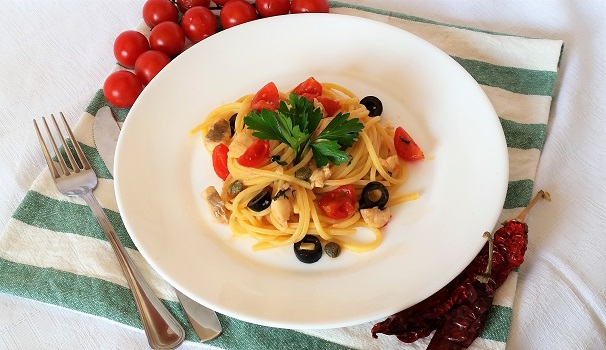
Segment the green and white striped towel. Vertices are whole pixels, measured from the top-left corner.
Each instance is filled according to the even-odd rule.
[[[46,168],[36,180],[0,236],[0,292],[48,303],[109,319],[131,327],[142,328],[130,291],[108,243],[88,207],[79,198],[67,198],[58,192]],[[366,17],[402,28],[432,43],[454,58],[481,84],[499,115],[509,148],[510,178],[502,219],[514,217],[531,199],[536,169],[546,136],[549,113],[563,41],[526,38],[449,25],[402,14],[331,0],[331,12]],[[258,350],[287,349],[384,349],[395,348],[418,349],[427,347],[428,338],[406,345],[389,336],[379,335],[379,339],[373,339],[369,333],[373,323],[338,329],[297,331],[259,326],[221,315],[224,333],[208,344],[209,348]],[[159,296],[182,323],[187,324],[173,291],[145,262],[128,236],[118,211],[114,194],[113,180],[95,149],[92,137],[92,123],[96,110],[107,104],[100,90],[94,97],[75,128],[76,135],[100,179],[96,194],[125,246]],[[517,276],[515,271],[497,293],[485,330],[470,348],[476,349],[504,349],[509,333]],[[113,109],[115,115],[123,122],[129,110]],[[187,341],[197,341],[195,334],[187,328]]]

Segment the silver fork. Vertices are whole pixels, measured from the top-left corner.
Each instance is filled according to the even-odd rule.
[[[179,346],[184,340],[185,332],[183,328],[162,303],[153,292],[136,267],[118,238],[111,224],[94,195],[93,190],[97,186],[98,180],[76,139],[63,114],[60,113],[65,128],[76,152],[82,167],[79,167],[57,123],[55,117],[51,114],[52,121],[68,158],[71,169],[66,163],[58,148],[45,118],[42,118],[50,143],[58,160],[60,171],[57,170],[35,119],[34,125],[49,169],[60,192],[66,196],[80,196],[91,209],[98,221],[113,249],[123,270],[134,298],[148,341],[152,349],[173,349]]]

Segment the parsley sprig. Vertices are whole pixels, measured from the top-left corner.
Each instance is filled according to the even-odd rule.
[[[244,123],[249,129],[254,130],[252,135],[262,140],[277,140],[290,146],[295,153],[295,164],[299,162],[301,157],[311,148],[314,159],[318,167],[324,166],[331,162],[336,165],[349,161],[347,154],[340,148],[352,146],[358,138],[358,134],[364,127],[358,118],[348,119],[349,113],[338,113],[322,132],[315,137],[313,135],[323,117],[320,108],[314,108],[314,104],[306,98],[290,93],[288,103],[281,101],[276,111],[271,111],[264,109],[260,111],[251,111],[244,119]]]

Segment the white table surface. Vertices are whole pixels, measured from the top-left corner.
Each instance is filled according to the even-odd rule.
[[[606,349],[606,25],[606,1],[594,0],[496,0],[490,1],[464,0],[368,0],[368,5],[390,9],[439,21],[520,35],[564,40],[565,46],[548,128],[548,136],[540,162],[535,186],[551,193],[553,202],[537,206],[529,218],[530,241],[525,263],[521,268],[508,350],[545,349]],[[114,65],[112,42],[120,32],[134,27],[140,19],[143,0],[104,0],[92,1],[70,0],[39,0],[15,1],[1,0],[0,12],[0,228],[4,227],[32,182],[45,165],[30,120],[61,111],[74,123]],[[107,321],[0,293],[0,349],[144,349],[148,346],[143,332]],[[202,345],[188,344],[185,349],[202,348]]]

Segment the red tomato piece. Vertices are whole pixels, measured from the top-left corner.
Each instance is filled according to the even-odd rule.
[[[406,161],[412,161],[421,160],[425,158],[423,153],[420,148],[416,143],[410,136],[402,127],[398,127],[395,131],[394,138],[394,145],[397,153],[400,158]]]
[[[119,108],[128,108],[132,106],[143,89],[143,85],[135,74],[129,71],[123,70],[112,72],[105,80],[103,87],[103,94],[107,101],[112,105]]]
[[[257,19],[257,12],[251,4],[244,0],[229,0],[223,7],[220,12],[220,21],[223,28],[227,29],[237,25]]]
[[[345,219],[351,217],[355,212],[357,199],[353,185],[343,185],[329,192],[317,202],[320,208],[329,218],[336,219]]]
[[[118,35],[115,40],[113,49],[114,51],[114,56],[121,65],[127,68],[133,68],[138,57],[143,53],[150,49],[150,46],[146,37],[140,32],[133,30],[127,30]]]
[[[292,92],[298,95],[306,98],[311,101],[322,94],[322,85],[316,80],[312,76],[306,80],[295,87]]]
[[[256,94],[251,102],[251,109],[254,110],[260,111],[263,109],[265,109],[273,111],[277,109],[279,105],[279,92],[276,85],[272,81],[260,89]]]
[[[238,163],[243,166],[257,168],[261,166],[266,163],[269,159],[270,155],[270,146],[269,141],[256,139],[253,143],[237,160]]]
[[[288,14],[290,11],[290,0],[256,0],[255,3],[256,8],[261,17],[267,17]]]
[[[229,173],[228,167],[227,165],[228,155],[229,148],[224,144],[222,143],[218,145],[213,149],[212,160],[213,168],[218,177],[224,180],[228,177]]]
[[[291,4],[291,13],[329,13],[329,5],[328,0],[293,0]]]
[[[315,98],[322,104],[327,115],[327,117],[331,117],[335,115],[337,112],[341,110],[341,106],[340,102],[327,97],[319,96]]]

